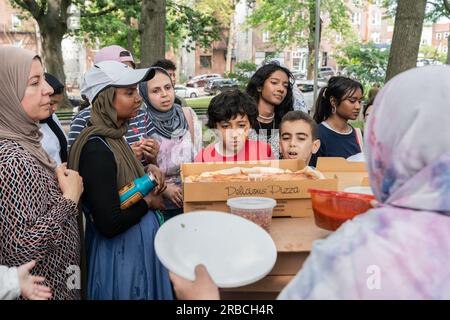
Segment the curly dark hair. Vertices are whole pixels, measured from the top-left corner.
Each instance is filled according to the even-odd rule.
[[[238,114],[242,116],[246,115],[248,117],[251,127],[254,128],[257,124],[257,120],[258,110],[255,101],[247,94],[237,89],[225,91],[214,97],[209,104],[207,112],[208,118],[207,127],[215,130],[217,123],[224,121],[228,121],[237,117]]]
[[[176,66],[175,65],[171,60],[165,59],[161,59],[159,60],[158,60],[154,63],[153,63],[151,67],[158,67],[162,68],[166,70],[176,70]]]
[[[284,115],[288,112],[293,110],[293,88],[294,78],[291,72],[286,68],[276,64],[272,63],[268,63],[257,70],[251,78],[246,88],[246,91],[258,104],[261,94],[257,89],[263,87],[264,83],[274,72],[279,71],[283,71],[288,77],[289,83],[286,96],[280,105],[275,107],[275,120],[279,123]]]

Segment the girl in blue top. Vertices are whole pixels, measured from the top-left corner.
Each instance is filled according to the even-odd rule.
[[[318,129],[318,134],[321,144],[319,151],[311,159],[310,165],[316,166],[317,157],[340,157],[347,158],[351,156],[362,152],[361,141],[361,134],[350,125],[347,121],[357,119],[361,109],[361,104],[364,94],[362,85],[357,81],[346,77],[339,76],[330,78],[327,87],[322,88],[317,99],[315,109],[314,120],[319,124]]]

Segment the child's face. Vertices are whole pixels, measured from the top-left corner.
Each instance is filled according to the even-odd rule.
[[[243,147],[248,136],[248,132],[250,128],[250,123],[247,114],[243,116],[239,114],[235,118],[227,121],[222,121],[216,124],[216,127],[219,131],[221,140],[223,144],[223,148],[232,153],[237,154]]]
[[[157,72],[153,78],[147,82],[148,96],[151,103],[157,110],[164,112],[169,110],[173,107],[175,96],[171,78],[166,75],[162,73]]]
[[[287,121],[283,123],[280,129],[280,147],[283,159],[302,159],[308,165],[312,154],[315,154],[318,150],[320,146],[320,140],[313,140],[312,137],[311,126],[306,121],[300,120],[294,121]]]

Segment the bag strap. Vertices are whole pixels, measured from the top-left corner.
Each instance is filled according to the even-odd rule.
[[[357,143],[360,147],[362,154],[364,151],[364,142],[362,132],[360,128],[355,128],[354,131],[355,129]]]
[[[194,133],[194,127],[193,118],[191,113],[188,107],[182,107],[182,110],[186,119],[188,123],[188,125],[189,131],[191,135],[192,143],[195,144]]]

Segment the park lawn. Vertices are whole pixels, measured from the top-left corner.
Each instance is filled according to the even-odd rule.
[[[358,128],[363,129],[364,127],[364,121],[360,120],[353,120],[355,121],[350,121],[350,123],[354,128]]]
[[[206,97],[190,99],[186,99],[187,106],[188,106],[194,109],[197,108],[207,108],[213,96],[210,96]]]

